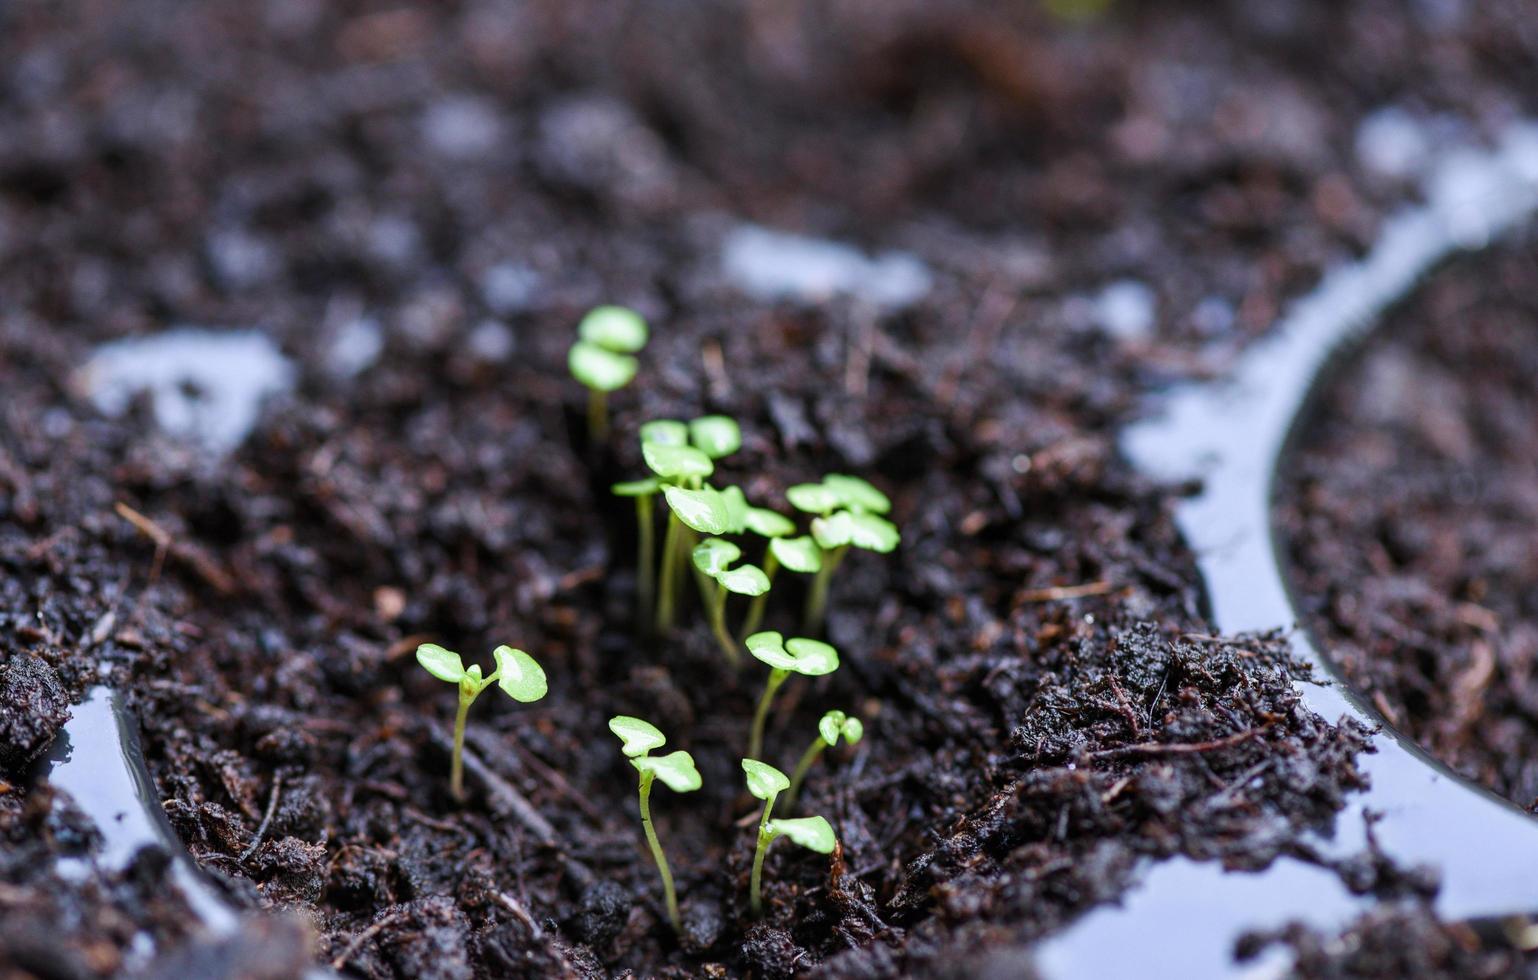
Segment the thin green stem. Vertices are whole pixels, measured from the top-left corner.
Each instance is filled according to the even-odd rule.
[[[681,931],[681,923],[673,879],[665,855],[655,831],[649,808],[649,801],[652,784],[656,775],[652,772],[643,772],[640,777],[639,792],[639,808],[644,831],[662,880],[668,917],[675,931]]]
[[[637,588],[639,608],[639,619],[643,624],[652,612],[655,592],[655,535],[653,515],[654,507],[653,496],[648,494],[636,497],[636,513],[638,525],[638,581]]]
[[[607,399],[606,393],[597,389],[590,388],[589,393],[587,413],[588,417],[588,428],[590,441],[596,445],[605,441],[608,435],[608,422]]]
[[[789,671],[777,668],[771,671],[764,691],[758,703],[750,732],[750,738],[747,758],[758,759],[762,748],[764,730],[768,714],[774,695],[789,676]]]
[[[769,592],[767,591],[754,598],[746,615],[740,635],[744,638],[758,631],[763,619]],[[767,548],[763,565],[764,572],[771,586],[779,567],[779,562],[772,548]]]
[[[798,762],[791,777],[790,784],[786,792],[786,806],[787,810],[793,807],[800,787],[807,773],[828,745],[819,735],[811,744]]]
[[[682,524],[670,508],[667,528],[662,549],[660,575],[657,591],[656,625],[659,632],[671,629],[674,617],[674,600],[678,545]]]
[[[769,846],[773,839],[768,827],[769,818],[776,798],[771,796],[765,803],[758,829],[755,854],[751,876],[750,908],[753,916],[757,917],[762,912],[761,884],[763,863]]]
[[[475,696],[474,694],[468,694],[461,688],[455,722],[451,768],[451,793],[456,801],[462,801],[464,797],[463,786],[463,767],[462,760],[467,714]]]
[[[725,604],[728,593],[724,587],[717,583],[714,594],[708,607],[711,627],[717,641],[733,668],[738,668],[741,664],[741,658],[736,642],[726,627],[725,618]]]
[[[807,633],[818,634],[823,630],[832,576],[848,551],[848,544],[825,554],[821,567],[815,576],[808,596],[803,625]]]

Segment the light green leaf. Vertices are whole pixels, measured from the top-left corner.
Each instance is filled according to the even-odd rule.
[[[531,656],[522,650],[503,645],[496,648],[492,653],[499,671],[498,684],[504,692],[517,701],[526,703],[540,700],[547,694],[548,686],[544,670]]]
[[[784,836],[803,847],[822,854],[831,854],[836,845],[836,839],[833,829],[827,820],[821,816],[802,818],[786,818],[769,820],[768,831],[775,836]]]
[[[667,485],[664,489],[665,499],[672,512],[686,525],[696,531],[707,534],[719,534],[726,533],[728,518],[725,504],[720,493],[709,486],[696,491]]]
[[[718,538],[711,537],[702,541],[692,550],[692,559],[696,568],[714,578],[741,557],[741,548],[734,543]]]
[[[656,777],[673,790],[680,793],[698,790],[702,784],[702,779],[689,752],[682,750],[677,750],[664,756],[635,758],[631,762],[639,771],[655,773]]]
[[[834,647],[824,642],[814,639],[797,637],[786,641],[785,647],[795,660],[795,666],[790,669],[806,676],[819,676],[831,673],[839,667],[838,653]]]
[[[857,512],[848,514],[850,530],[850,543],[858,548],[883,553],[888,553],[895,549],[900,541],[900,535],[896,526],[889,521],[874,514]]]
[[[653,442],[643,442],[642,447],[643,458],[649,468],[665,480],[675,481],[706,478],[712,474],[714,467],[710,459],[698,450],[688,446],[674,446]]]
[[[838,495],[822,484],[808,484],[791,485],[786,492],[787,500],[796,508],[804,512],[821,515],[826,514],[839,505]]]
[[[654,748],[660,747],[666,743],[666,737],[659,729],[644,720],[630,716],[621,716],[612,717],[608,723],[611,731],[622,740],[622,752],[628,757],[632,758],[644,755]]]
[[[841,506],[854,510],[878,514],[886,514],[891,510],[890,498],[865,480],[856,477],[840,474],[828,474],[822,481],[824,486],[836,495]]]
[[[789,779],[784,773],[769,764],[756,760],[746,758],[741,760],[749,792],[758,799],[768,801],[789,787]]]
[[[661,490],[661,481],[656,477],[650,477],[645,479],[618,483],[611,485],[611,492],[617,496],[630,498],[652,496]]]
[[[720,415],[709,415],[692,420],[689,424],[690,442],[712,459],[718,459],[736,452],[741,448],[742,442],[740,427],[736,421],[728,417]]]
[[[795,522],[772,510],[762,508],[748,507],[745,517],[745,527],[754,533],[767,538],[775,538],[793,534],[796,528]]]
[[[849,545],[853,537],[853,515],[847,511],[839,511],[829,516],[816,518],[812,521],[811,528],[812,536],[818,545],[825,550],[831,550]]]
[[[638,360],[627,354],[617,353],[590,343],[579,341],[569,350],[568,363],[572,375],[585,386],[599,391],[610,392],[623,388],[633,379],[638,369]]]
[[[751,655],[772,668],[780,670],[793,671],[797,660],[785,649],[783,635],[777,631],[762,631],[749,635],[744,642]]]
[[[646,345],[648,338],[648,329],[645,320],[633,310],[623,307],[605,304],[589,311],[579,323],[578,332],[581,340],[616,353],[635,353]]]
[[[822,564],[821,550],[813,539],[808,536],[771,538],[769,548],[781,565],[794,572],[809,574],[819,571]]]
[[[736,568],[719,572],[714,576],[721,586],[731,593],[746,596],[758,596],[770,591],[771,583],[763,570],[753,564],[746,564]]]
[[[825,713],[818,722],[818,729],[820,737],[827,745],[832,746],[836,745],[841,734],[846,717],[845,712],[835,709]]]
[[[419,664],[437,679],[452,683],[458,683],[466,676],[462,660],[459,654],[436,644],[420,644],[416,652],[416,658]]]
[[[740,487],[733,485],[721,489],[721,494],[727,509],[728,523],[727,533],[738,534],[745,530],[749,507],[744,494]]]
[[[688,426],[681,421],[669,419],[657,419],[642,424],[639,430],[639,436],[643,445],[647,443],[676,446],[686,446],[688,442]]]
[[[859,718],[849,717],[842,726],[842,732],[847,743],[851,745],[857,744],[863,737],[864,731],[863,724]]]

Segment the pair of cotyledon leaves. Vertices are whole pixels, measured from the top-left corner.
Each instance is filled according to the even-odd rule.
[[[783,835],[799,845],[823,854],[832,853],[836,843],[834,831],[828,821],[820,816],[802,818],[781,818],[768,821],[766,830],[771,839]],[[749,791],[753,796],[771,805],[775,798],[790,785],[789,779],[783,772],[771,765],[754,759],[743,759],[741,763]]]
[[[787,640],[777,631],[762,631],[746,637],[745,644],[752,655],[773,669],[808,676],[822,676],[833,672],[839,667],[838,651],[830,644],[814,639],[798,637]]]
[[[849,745],[857,744],[863,737],[863,724],[859,718],[853,717],[840,710],[835,709],[825,713],[819,721],[818,729],[821,739],[830,747],[836,746],[841,735]]]
[[[568,352],[568,366],[573,376],[584,385],[597,391],[610,392],[628,385],[638,371],[638,363],[633,354],[645,347],[649,333],[645,320],[632,310],[616,306],[600,306],[590,311],[578,325],[579,339]]]
[[[816,516],[812,523],[812,536],[818,546],[825,550],[848,546],[884,553],[892,551],[900,541],[900,535],[895,525],[881,515],[890,512],[891,504],[886,495],[865,480],[842,474],[829,474],[819,483],[799,484],[786,489],[787,498],[797,509]]]
[[[759,596],[770,590],[771,582],[762,569],[750,564],[732,568],[731,564],[741,558],[741,549],[735,544],[720,538],[711,537],[704,540],[693,549],[692,556],[696,568],[719,583],[727,592],[749,596]]]
[[[436,644],[421,644],[416,651],[416,657],[420,665],[439,680],[470,687],[473,694],[477,694],[494,680],[503,691],[515,700],[526,703],[539,700],[546,695],[548,688],[546,675],[538,663],[527,652],[504,645],[497,647],[492,653],[498,669],[489,677],[483,677],[480,665],[472,665],[467,669],[458,653]]]
[[[649,756],[650,750],[664,746],[667,737],[657,728],[644,720],[630,716],[615,716],[609,720],[609,729],[622,740],[622,752],[641,773],[650,773],[676,792],[691,792],[701,788],[702,779],[689,752],[680,749],[661,757]]]

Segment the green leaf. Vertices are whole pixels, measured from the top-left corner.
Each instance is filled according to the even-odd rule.
[[[863,737],[864,731],[863,724],[859,718],[850,717],[843,723],[842,732],[847,743],[851,745],[857,744]]]
[[[647,443],[676,446],[686,446],[688,442],[688,428],[684,422],[670,419],[657,419],[642,424],[638,432],[643,446]]]
[[[713,488],[707,486],[698,491],[667,485],[664,489],[665,500],[672,511],[684,524],[701,533],[718,535],[726,532],[728,524],[728,514],[721,494]]]
[[[644,720],[630,716],[620,716],[611,717],[608,724],[611,731],[622,740],[622,751],[628,758],[643,756],[651,750],[660,747],[666,743],[666,737],[659,729]]]
[[[605,304],[589,311],[579,323],[578,332],[581,340],[616,353],[634,353],[644,348],[648,340],[648,329],[645,320],[633,310],[623,307]]]
[[[836,709],[826,712],[818,722],[818,729],[821,739],[830,747],[836,745],[841,734],[843,726],[847,717],[844,712]]]
[[[813,539],[808,536],[771,538],[769,548],[781,565],[792,571],[807,574],[814,573],[820,570],[822,563],[821,550]]]
[[[714,576],[721,586],[731,593],[747,596],[758,596],[770,591],[771,583],[763,570],[753,564],[746,564],[736,568],[720,572]]]
[[[728,519],[727,533],[738,534],[745,530],[749,507],[744,494],[740,487],[733,485],[721,490],[722,497],[727,509]]]
[[[712,459],[718,459],[736,452],[741,448],[742,442],[740,427],[736,421],[728,417],[720,415],[709,415],[692,420],[689,424],[690,439],[693,445]]]
[[[785,649],[783,635],[777,631],[763,631],[747,636],[744,642],[752,656],[774,669],[789,671],[795,671],[796,659]]]
[[[812,817],[772,819],[768,825],[769,832],[775,836],[784,836],[803,847],[822,854],[831,854],[836,845],[836,839],[833,829],[827,820],[821,816]]]
[[[804,512],[821,515],[826,514],[839,505],[838,495],[822,484],[808,484],[791,485],[786,492],[787,500],[796,508]]]
[[[706,478],[712,474],[714,467],[710,459],[698,450],[688,446],[674,446],[653,442],[643,442],[642,453],[647,466],[665,480],[675,481]]]
[[[650,477],[645,479],[618,483],[611,485],[611,492],[617,496],[631,498],[651,496],[660,491],[662,485],[658,477]]]
[[[758,799],[768,801],[789,787],[789,779],[784,773],[772,766],[757,760],[745,759],[740,760],[750,793]]]
[[[811,525],[812,536],[818,545],[825,550],[831,550],[849,545],[853,538],[853,515],[847,511],[839,511],[831,515],[814,519]]]
[[[900,535],[896,526],[889,521],[874,514],[858,512],[848,514],[850,529],[850,543],[858,548],[883,553],[888,553],[894,550],[900,541]]]
[[[592,389],[605,392],[611,392],[624,387],[633,379],[638,369],[638,363],[635,358],[627,354],[617,353],[590,343],[579,341],[569,350],[568,363],[571,373],[579,382]]]
[[[796,529],[795,522],[772,510],[762,508],[748,507],[745,517],[745,527],[754,533],[767,538],[775,538],[793,534]]]
[[[437,679],[452,683],[459,683],[466,675],[460,655],[439,645],[429,643],[419,645],[416,652],[416,658],[419,664]]]
[[[711,537],[702,541],[692,550],[692,559],[696,568],[714,578],[741,557],[741,548],[734,543],[718,538]]]
[[[498,684],[503,691],[517,701],[525,703],[541,700],[547,693],[548,687],[546,675],[541,666],[528,654],[522,650],[503,645],[496,648],[493,653],[499,673]]]
[[[831,673],[839,667],[838,651],[832,646],[819,640],[798,637],[786,641],[785,648],[795,659],[797,665],[792,668],[795,672],[808,676],[819,676]]]
[[[823,478],[823,485],[837,496],[840,505],[853,510],[881,514],[887,514],[892,507],[888,497],[868,482],[856,477],[840,474],[829,474]]]
[[[641,772],[652,771],[660,781],[676,792],[689,792],[697,790],[702,786],[702,779],[689,752],[682,750],[678,750],[661,757],[646,757],[633,759],[632,764]]]

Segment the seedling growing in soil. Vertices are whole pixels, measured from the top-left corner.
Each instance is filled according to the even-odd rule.
[[[655,831],[650,812],[649,803],[652,784],[657,778],[677,793],[690,792],[700,789],[702,781],[691,755],[686,751],[679,750],[660,757],[649,756],[650,751],[665,744],[667,738],[656,727],[640,719],[628,716],[615,716],[609,720],[609,729],[622,740],[622,751],[639,773],[639,807],[643,828],[663,883],[667,913],[676,932],[681,927],[674,882],[666,858]]]
[[[782,561],[777,552],[785,546],[776,546],[776,540],[788,538],[796,532],[796,526],[794,522],[773,510],[748,506],[744,514],[743,529],[767,539],[763,569],[771,584]],[[747,635],[757,631],[762,622],[767,602],[767,592],[755,598],[743,623],[742,635]],[[799,572],[795,562],[786,562],[787,566]],[[815,559],[820,566],[820,553]],[[808,537],[805,544],[814,544]],[[792,545],[792,549],[805,545]],[[799,554],[795,558],[805,557]]]
[[[835,746],[841,736],[850,745],[856,744],[864,737],[863,723],[858,719],[838,710],[831,710],[824,714],[818,724],[818,735],[799,760],[793,772],[786,796],[786,809],[793,807],[801,785],[807,773],[817,759],[827,748]]]
[[[743,758],[742,765],[749,791],[756,798],[765,802],[759,824],[751,878],[750,904],[753,915],[759,915],[762,909],[761,886],[763,862],[769,847],[776,838],[783,836],[804,847],[822,854],[831,854],[837,843],[831,824],[822,816],[794,819],[770,819],[777,795],[791,785],[784,773],[772,766],[752,758]]]
[[[753,656],[770,667],[771,672],[757,707],[750,732],[748,757],[757,757],[761,752],[764,728],[772,701],[777,691],[793,673],[805,676],[822,676],[833,672],[839,665],[838,653],[833,646],[817,640],[799,637],[785,640],[780,632],[764,631],[747,636],[746,645]]]
[[[470,707],[483,690],[495,682],[508,696],[519,702],[527,703],[541,700],[547,693],[547,680],[544,671],[532,657],[523,651],[503,645],[496,648],[492,654],[498,667],[485,678],[478,663],[465,668],[459,654],[436,644],[422,644],[417,648],[416,659],[421,666],[436,678],[457,685],[459,699],[455,722],[451,769],[451,792],[456,800],[463,800],[462,757],[467,714]]]
[[[631,309],[615,306],[598,306],[585,315],[578,327],[579,339],[568,352],[568,364],[572,375],[589,389],[588,420],[590,438],[597,443],[607,437],[608,425],[607,394],[629,384],[637,372],[638,362],[633,355],[644,347],[648,339],[648,330],[645,320]]]
[[[796,485],[787,490],[787,497],[797,509],[815,515],[811,529],[813,539],[824,554],[808,595],[803,626],[809,633],[822,630],[832,576],[851,547],[883,553],[892,552],[900,541],[898,528],[882,516],[891,510],[890,499],[865,480],[840,474],[829,474],[821,483]]]
[[[725,604],[728,593],[761,598],[770,590],[770,582],[765,572],[756,566],[747,563],[732,569],[731,564],[741,558],[741,549],[735,544],[720,538],[712,537],[704,540],[692,550],[693,564],[699,572],[715,583],[707,598],[707,608],[711,629],[718,643],[733,667],[739,666],[741,659],[736,643],[725,625]]]
[[[693,447],[643,440],[642,451],[644,460],[661,482],[665,501],[669,509],[668,526],[662,550],[658,589],[656,622],[659,629],[668,629],[672,624],[678,567],[686,559],[679,554],[685,543],[684,528],[712,535],[726,533],[730,520],[726,501],[718,490],[704,485],[703,481],[713,473],[714,465],[708,456]]]
[[[650,612],[654,599],[655,552],[654,509],[654,497],[663,489],[660,480],[655,477],[645,479],[614,484],[611,489],[616,496],[634,498],[638,531],[638,574],[637,588],[639,607],[643,618]]]

